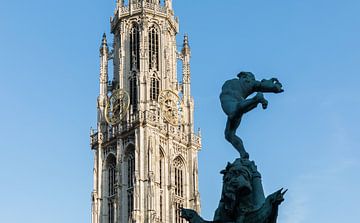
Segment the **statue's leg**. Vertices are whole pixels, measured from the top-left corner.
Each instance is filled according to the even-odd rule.
[[[227,141],[229,141],[240,154],[241,158],[248,159],[249,157],[249,155],[244,148],[242,140],[236,135],[236,131],[239,126],[241,121],[241,117],[233,119],[229,118],[227,120],[225,131],[225,137]]]
[[[252,110],[257,107],[258,104],[261,103],[264,109],[266,108],[268,103],[266,99],[264,98],[263,93],[258,92],[253,98],[252,98],[244,100],[239,102],[237,106],[237,113],[240,114],[244,114]]]
[[[252,110],[257,107],[257,106],[260,102],[265,110],[267,105],[267,101],[264,97],[262,93],[259,92],[252,98],[244,100],[239,101],[236,105],[233,110],[229,110],[232,112],[227,113],[228,115],[228,119],[226,125],[225,132],[225,136],[226,140],[230,142],[240,154],[241,158],[249,159],[249,155],[244,148],[242,140],[236,135],[236,131],[239,126],[241,121],[242,115]],[[228,103],[227,106],[229,105]]]

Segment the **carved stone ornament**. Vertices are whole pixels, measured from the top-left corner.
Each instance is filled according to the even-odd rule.
[[[105,108],[105,117],[108,124],[113,125],[118,124],[126,115],[130,102],[129,98],[130,99],[129,95],[125,90],[121,89],[118,89],[113,91],[112,95],[108,98],[106,107]]]
[[[179,98],[179,97],[176,93],[171,90],[163,90],[160,94],[158,100],[160,107],[162,113],[166,121],[172,125],[177,125],[179,121],[179,119],[181,108],[181,104]]]

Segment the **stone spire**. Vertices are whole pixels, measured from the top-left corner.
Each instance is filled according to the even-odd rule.
[[[183,93],[185,97],[190,97],[191,94],[190,89],[190,61],[191,53],[189,44],[188,35],[186,34],[185,33],[183,43],[183,47],[181,52],[182,60],[183,76],[182,80],[183,82]]]
[[[182,67],[182,81],[183,103],[184,103],[183,114],[186,132],[192,132],[193,134],[194,122],[194,105],[193,100],[191,94],[191,82],[190,61],[191,53],[189,44],[189,40],[187,34],[185,34],[184,37],[183,42],[183,46],[181,51]]]
[[[100,90],[98,100],[98,122],[105,122],[104,116],[104,112],[106,104],[107,89],[108,77],[108,58],[109,50],[106,37],[106,36],[105,32],[103,35],[102,42],[100,48]]]
[[[172,9],[172,0],[165,0],[165,7],[169,8],[167,9]]]

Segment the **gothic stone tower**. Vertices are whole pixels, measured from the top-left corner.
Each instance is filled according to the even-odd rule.
[[[113,35],[113,43],[110,47],[104,34],[100,48],[100,93],[97,101],[98,115],[97,130],[91,132],[91,147],[94,152],[94,185],[92,195],[92,223],[126,223],[130,222],[143,223],[178,223],[183,222],[179,215],[179,207],[191,208],[199,211],[200,205],[198,186],[198,163],[197,154],[201,146],[200,133],[194,134],[194,104],[190,89],[190,49],[187,36],[184,37],[182,49],[177,51],[176,38],[179,27],[172,8],[172,0],[132,0],[128,3],[123,0],[118,0],[114,15],[111,19],[111,31]],[[179,59],[182,63],[182,78],[177,78],[177,63]],[[112,76],[108,71],[108,64],[112,60]]]

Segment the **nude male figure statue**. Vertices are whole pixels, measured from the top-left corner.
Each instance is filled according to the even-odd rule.
[[[267,108],[268,102],[264,97],[262,92],[266,92],[279,93],[283,92],[282,85],[276,78],[272,78],[268,80],[264,79],[260,81],[255,80],[255,76],[250,72],[240,72],[237,78],[232,79],[225,82],[222,87],[222,91],[220,95],[220,99],[222,108],[228,117],[225,130],[225,137],[227,141],[229,141],[240,154],[240,157],[244,159],[249,159],[249,155],[246,151],[243,144],[242,140],[236,135],[236,131],[240,124],[243,114],[248,112],[257,107],[258,103],[262,104],[262,108],[265,109]],[[255,92],[258,92],[254,97],[247,99],[248,96]]]

